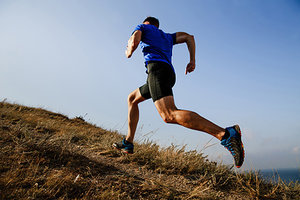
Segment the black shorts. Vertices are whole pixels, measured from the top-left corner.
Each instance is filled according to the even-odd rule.
[[[169,96],[173,96],[172,87],[174,86],[176,78],[175,75],[173,68],[167,63],[158,61],[152,61],[148,63],[147,68],[148,75],[147,79],[147,83],[140,87],[139,89],[142,96],[146,99],[152,98],[153,102],[163,97]]]

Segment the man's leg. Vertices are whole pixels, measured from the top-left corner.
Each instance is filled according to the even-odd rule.
[[[167,96],[162,98],[155,101],[154,103],[159,113],[166,123],[175,123],[191,129],[202,131],[208,133],[213,136],[220,140],[221,140],[221,144],[229,150],[233,157],[237,168],[241,167],[243,163],[245,154],[244,153],[244,149],[243,144],[241,140],[241,132],[239,126],[237,125],[224,129],[211,122],[194,112],[185,110],[180,110],[175,106],[173,96]]]
[[[166,123],[173,123],[181,125],[188,128],[205,132],[215,137],[220,140],[221,140],[225,133],[225,129],[222,128],[213,123],[194,112],[186,110],[182,110],[178,109],[175,105],[173,96],[167,96],[155,101],[154,103],[160,115]]]
[[[139,111],[138,104],[143,101],[146,100],[141,94],[139,90],[139,88],[138,88],[128,95],[128,134],[126,138],[127,141],[131,143],[133,143],[133,138],[134,140],[135,133],[139,118]]]

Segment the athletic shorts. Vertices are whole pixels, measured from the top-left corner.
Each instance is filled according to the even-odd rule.
[[[139,88],[141,94],[145,99],[149,99],[152,98],[153,102],[154,102],[159,99],[168,96],[173,96],[172,88],[175,84],[176,78],[173,68],[167,63],[159,61],[150,61],[147,66],[147,71],[148,75],[146,84],[145,84]]]

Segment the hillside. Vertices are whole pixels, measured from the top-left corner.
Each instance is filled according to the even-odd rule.
[[[285,183],[281,181],[276,185],[262,180],[255,172],[238,174],[229,166],[221,165],[207,160],[203,155],[193,151],[186,152],[183,148],[170,147],[162,148],[155,144],[147,141],[140,144],[135,144],[135,155],[124,155],[111,148],[112,142],[121,140],[122,136],[115,132],[108,131],[86,122],[80,117],[70,119],[66,116],[37,108],[32,108],[0,101],[0,199],[7,199],[142,199],[300,199],[300,183]]]

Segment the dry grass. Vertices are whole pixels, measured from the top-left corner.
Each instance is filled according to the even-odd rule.
[[[31,108],[19,105],[0,102],[0,199],[137,199],[300,199],[300,183],[286,183],[280,180],[277,184],[262,180],[257,172],[246,172],[238,174],[228,166],[222,165],[208,161],[204,155],[195,151],[185,151],[185,147],[172,147],[162,148],[148,140],[135,145],[135,154],[128,156],[111,149],[112,142],[121,140],[122,136],[115,132],[108,131],[87,123],[80,117],[70,119],[66,116],[41,109]]]

